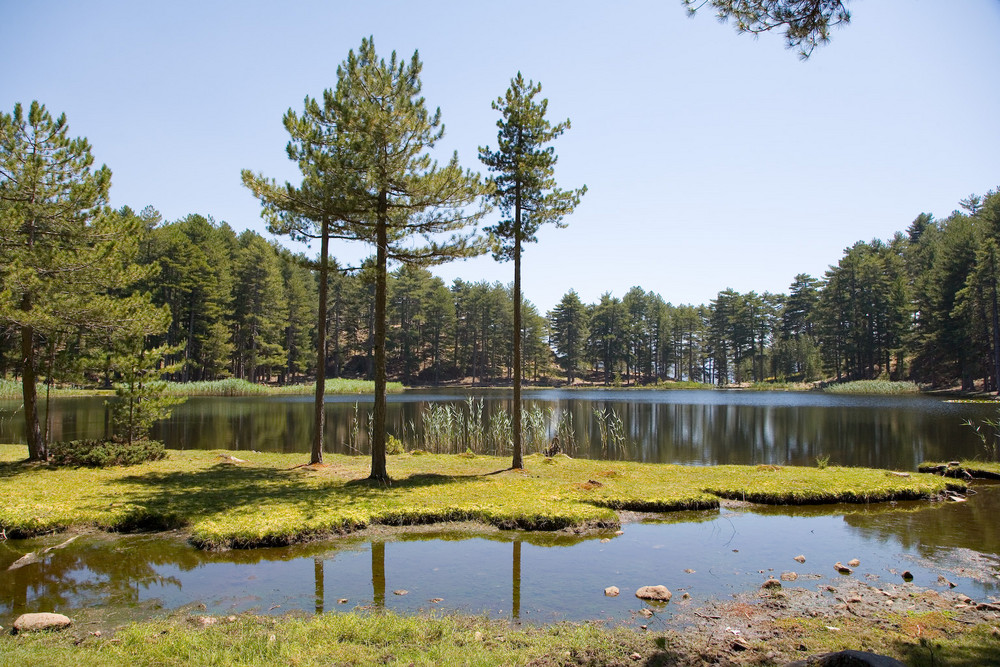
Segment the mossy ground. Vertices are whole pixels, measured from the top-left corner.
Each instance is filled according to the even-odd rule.
[[[661,511],[715,507],[721,497],[772,503],[862,502],[934,496],[959,483],[931,475],[898,476],[881,470],[829,467],[825,469],[785,466],[724,466],[700,467],[527,456],[524,470],[509,470],[509,459],[485,456],[408,454],[390,456],[388,468],[395,481],[388,487],[368,481],[368,457],[327,455],[323,466],[304,466],[302,454],[201,451],[171,451],[167,459],[135,466],[97,469],[54,467],[24,462],[26,447],[0,444],[0,526],[10,538],[85,526],[122,531],[188,528],[193,543],[208,548],[282,545],[377,524],[399,525],[470,519],[504,528],[552,530],[578,526],[617,526],[616,510]],[[246,461],[232,463],[233,453]]]

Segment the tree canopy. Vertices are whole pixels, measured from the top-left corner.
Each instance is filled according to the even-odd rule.
[[[733,21],[739,33],[758,34],[773,30],[784,30],[787,48],[797,48],[802,59],[807,59],[817,46],[829,42],[831,28],[849,22],[851,17],[846,7],[848,0],[681,0],[692,15],[707,5],[716,10],[716,15],[721,22]]]

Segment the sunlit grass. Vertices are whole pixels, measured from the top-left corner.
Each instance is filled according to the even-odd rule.
[[[56,385],[52,386],[50,390],[43,384],[36,384],[36,394],[41,400],[46,396],[47,390],[52,397],[59,397],[93,395],[111,395],[113,390],[98,390],[73,387],[63,387]],[[23,396],[22,382],[9,379],[0,378],[0,400],[20,400]]]
[[[228,397],[241,396],[304,395],[312,395],[315,391],[315,383],[279,386],[252,383],[244,379],[228,378],[223,380],[180,383],[168,382],[166,392],[172,395],[195,396],[224,396]],[[325,394],[371,394],[374,390],[374,382],[365,380],[334,378],[325,381]],[[403,391],[402,383],[389,382],[386,389],[390,393],[397,393]]]
[[[951,665],[970,667],[1000,663],[1000,647],[995,628],[989,623],[967,624],[942,611],[911,613],[873,612],[867,617],[789,617],[766,621],[764,636],[748,637],[738,661],[725,642],[706,642],[706,634],[664,629],[642,632],[624,627],[609,627],[596,623],[559,623],[537,626],[463,615],[402,615],[391,612],[328,613],[305,618],[239,615],[205,626],[185,616],[130,624],[114,633],[101,635],[74,626],[63,632],[0,636],[0,665],[131,667],[135,665],[221,666],[322,665],[554,665],[573,664],[608,665],[782,664],[802,657],[802,645],[809,646],[808,656],[853,648],[890,656],[914,666]]]
[[[26,536],[78,526],[125,531],[187,527],[194,543],[207,548],[283,545],[312,537],[350,531],[371,524],[413,524],[466,519],[509,529],[550,530],[583,525],[612,527],[619,524],[615,510],[660,511],[717,507],[719,497],[774,503],[864,502],[932,496],[961,483],[922,473],[903,477],[872,469],[728,466],[702,467],[575,459],[561,455],[549,459],[537,454],[525,457],[525,470],[509,470],[509,459],[487,456],[408,454],[390,456],[388,468],[395,481],[388,488],[368,481],[369,458],[327,454],[325,467],[305,467],[302,454],[237,453],[248,461],[232,463],[228,452],[170,451],[167,459],[123,468],[61,468],[25,463],[26,447],[3,444],[0,448],[0,526],[11,536]]]
[[[868,395],[886,395],[915,394],[920,393],[920,389],[915,383],[907,381],[872,380],[862,380],[833,384],[826,387],[824,391],[828,393],[839,394]]]

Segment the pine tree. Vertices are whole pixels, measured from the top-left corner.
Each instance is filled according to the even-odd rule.
[[[495,152],[484,146],[479,149],[480,160],[493,172],[491,180],[495,188],[492,197],[505,217],[489,230],[494,258],[500,261],[514,260],[514,319],[513,384],[514,388],[512,421],[514,425],[512,469],[523,468],[523,455],[520,429],[522,356],[520,340],[521,322],[521,256],[524,244],[535,242],[538,229],[544,224],[551,223],[561,228],[563,217],[571,213],[586,190],[585,186],[577,190],[565,191],[556,188],[553,173],[557,157],[549,143],[570,128],[569,119],[554,126],[545,118],[548,99],[534,100],[542,85],[528,81],[518,72],[504,95],[492,103],[492,108],[503,115],[498,122],[498,147]]]
[[[46,460],[48,450],[39,425],[36,386],[39,362],[36,349],[43,338],[51,344],[67,335],[111,331],[140,315],[146,300],[123,296],[119,291],[142,278],[146,272],[133,264],[140,235],[139,218],[106,210],[111,173],[106,165],[94,170],[90,145],[85,138],[69,139],[65,114],[54,119],[44,106],[34,101],[26,113],[18,103],[11,114],[0,115],[0,326],[19,329],[21,345],[21,367],[26,439],[31,460]]]
[[[439,109],[431,114],[420,94],[422,65],[416,52],[408,63],[399,62],[394,51],[388,62],[378,57],[370,37],[338,67],[336,88],[324,91],[322,103],[308,97],[302,118],[289,111],[285,124],[293,136],[288,155],[299,162],[304,178],[301,188],[281,187],[244,171],[244,183],[261,198],[269,215],[283,223],[283,228],[301,234],[321,223],[321,262],[325,262],[326,242],[332,236],[369,243],[375,246],[374,378],[375,382],[371,479],[388,484],[385,455],[385,432],[387,264],[391,261],[428,265],[480,252],[469,229],[486,211],[472,206],[486,191],[477,174],[461,169],[456,152],[445,166],[438,166],[429,152],[443,135]],[[326,275],[321,271],[320,313],[326,313],[325,293]],[[425,245],[414,244],[415,236],[424,237]]]
[[[551,329],[551,342],[556,352],[558,362],[566,374],[568,383],[572,385],[583,362],[586,343],[589,333],[586,308],[575,291],[570,289],[562,298],[550,315]]]

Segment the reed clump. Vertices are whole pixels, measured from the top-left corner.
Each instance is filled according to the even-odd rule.
[[[863,380],[833,384],[824,388],[824,392],[835,394],[864,395],[892,395],[915,394],[921,393],[919,386],[909,381],[894,381],[878,379],[879,380]]]

